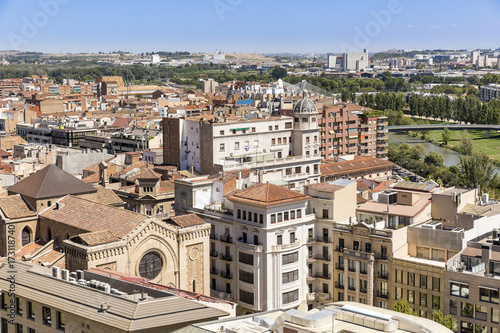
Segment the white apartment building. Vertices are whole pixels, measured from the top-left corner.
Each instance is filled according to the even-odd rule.
[[[334,269],[331,259],[333,252],[331,241],[333,220],[348,223],[350,217],[355,215],[356,204],[356,183],[352,181],[340,180],[330,184],[312,184],[306,188],[316,198],[269,183],[252,185],[247,187],[243,184],[237,186],[238,190],[222,198],[220,183],[204,176],[195,178],[175,180],[175,209],[177,214],[196,213],[211,225],[210,246],[210,283],[212,295],[237,302],[239,306],[239,313],[266,311],[277,309],[285,309],[308,305],[333,299],[334,286],[332,278]]]
[[[219,171],[232,171],[244,169],[249,169],[264,172],[262,173],[281,171],[283,180],[289,184],[291,188],[302,189],[304,185],[319,182],[320,174],[319,166],[321,159],[319,148],[318,112],[314,103],[306,97],[296,104],[292,117],[287,116],[275,117],[264,116],[260,113],[250,114],[240,117],[225,114],[179,119],[179,145],[179,162],[181,170],[192,169],[201,174],[212,174]],[[166,151],[174,147],[165,147]]]

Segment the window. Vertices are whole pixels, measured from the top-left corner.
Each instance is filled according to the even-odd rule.
[[[349,259],[348,260],[348,270],[352,272],[355,272],[355,260]]]
[[[16,297],[16,313],[20,315],[22,315],[23,312],[22,301],[19,297]]]
[[[302,210],[301,209],[297,209],[297,218],[301,218],[302,212]]]
[[[276,223],[276,214],[271,214],[271,224]]]
[[[415,286],[415,273],[411,272],[408,272],[408,277],[407,282],[409,286]]]
[[[159,275],[163,267],[163,263],[160,254],[153,252],[149,252],[142,257],[139,263],[139,275],[144,278],[153,279]]]
[[[310,137],[306,137],[306,143],[309,144],[310,142]]]
[[[290,232],[290,243],[294,243],[296,239],[295,234],[295,232]]]
[[[269,131],[272,131],[273,127],[271,126],[269,126]]]
[[[438,310],[440,309],[440,296],[434,295],[432,297],[432,308]]]
[[[284,221],[288,221],[289,219],[289,212],[284,212]]]
[[[260,214],[259,217],[259,223],[262,224],[263,224],[263,219],[264,221],[263,214]]]
[[[455,282],[451,282],[450,285],[450,295],[460,297],[468,298],[469,296],[469,289],[468,284],[463,284]]]
[[[401,270],[396,270],[395,269],[396,283],[403,283],[403,271]]]
[[[298,270],[294,270],[296,271],[287,272],[282,274],[282,282],[283,284],[293,282],[298,280],[299,276]]]
[[[253,273],[240,270],[239,271],[239,280],[250,284],[254,284],[254,275]]]
[[[360,280],[360,292],[365,293],[367,292],[367,280]]]
[[[35,319],[35,311],[34,304],[32,302],[28,301],[27,304],[27,309],[28,313],[27,315],[28,319]]]
[[[353,250],[358,251],[359,249],[359,241],[353,241]]]
[[[258,140],[254,140],[254,147],[258,147],[259,145],[259,141]]]
[[[432,290],[436,291],[440,291],[440,278],[434,277],[432,279]]]
[[[457,307],[458,309],[457,301],[453,300],[450,300],[450,306],[449,311],[451,315],[457,315]]]
[[[254,127],[252,127],[251,130],[252,133],[255,133],[256,132],[256,128]]]
[[[360,273],[363,274],[367,274],[367,263],[365,261],[361,261],[360,264]]]
[[[242,219],[245,220],[247,219],[247,211],[242,211]]]
[[[408,290],[407,295],[408,295],[407,299],[408,297],[408,303],[410,304],[414,304],[415,302],[415,291],[413,290]]]
[[[237,218],[240,219],[241,217],[241,211],[239,208],[237,211]]]
[[[277,235],[277,245],[282,245],[283,243],[282,235]]]
[[[6,294],[7,293],[3,292],[1,294],[1,305],[2,309],[6,309],[7,307],[7,303]]]
[[[282,143],[282,139],[280,138],[278,138],[278,144],[281,144]]]
[[[220,135],[224,135],[224,130],[221,130],[220,133]]]
[[[283,139],[283,144],[287,144],[287,139],[285,136]]]
[[[22,231],[22,245],[23,247],[31,242],[31,232],[29,228],[27,227],[25,227]]]
[[[356,288],[355,279],[352,277],[348,277],[348,289],[351,290],[356,290]]]
[[[426,307],[427,305],[427,294],[423,293],[420,293],[420,305]]]
[[[420,287],[426,289],[427,289],[427,276],[423,275],[420,275]]]
[[[479,290],[480,295],[480,299],[481,301],[493,303],[498,304],[499,302],[499,291],[498,289],[494,289],[484,288],[480,287]]]
[[[240,289],[239,292],[239,300],[243,302],[252,305],[254,305],[254,294],[250,292],[245,291]]]
[[[461,315],[465,317],[474,318],[474,305],[471,303],[462,302]]]
[[[401,287],[397,287],[395,288],[396,300],[397,300],[401,298],[402,298],[402,289]]]
[[[283,221],[282,216],[283,214],[282,213],[278,213],[277,216],[277,221],[278,223]]]
[[[244,252],[239,252],[239,262],[250,265],[253,265],[254,263],[253,256],[252,254],[242,253]]]
[[[65,328],[65,316],[63,312],[57,311],[57,328],[60,329],[64,330]]]
[[[446,252],[445,250],[437,249],[432,249],[432,258],[433,260],[444,261],[446,260]]]
[[[51,309],[47,307],[42,307],[42,313],[43,323],[47,325],[51,325],[52,324],[51,313]]]
[[[272,146],[273,145],[276,145],[276,140],[274,137],[271,141]]]
[[[365,252],[370,253],[371,253],[371,243],[365,243]]]
[[[234,148],[235,150],[239,150],[240,148],[240,143],[239,142],[235,142],[235,147]]]
[[[494,323],[499,323],[499,314],[500,310],[496,308],[492,308],[491,311],[491,322]]]
[[[23,325],[19,323],[17,323],[16,326],[16,333],[23,333]]]
[[[224,151],[225,149],[225,144],[224,143],[220,143],[220,151]]]
[[[275,125],[275,130],[279,130],[279,126],[277,125]]]
[[[417,256],[418,258],[422,258],[429,259],[429,248],[425,247],[417,246]]]
[[[283,293],[283,304],[286,304],[291,303],[298,300],[298,289],[296,290],[285,293]]]
[[[475,319],[480,320],[486,321],[487,320],[487,316],[488,310],[486,306],[480,305],[475,305]]]
[[[298,252],[294,252],[289,254],[284,254],[282,257],[282,264],[284,265],[296,262],[298,261]]]
[[[1,326],[2,332],[8,332],[8,320],[6,318],[2,318],[1,321]]]

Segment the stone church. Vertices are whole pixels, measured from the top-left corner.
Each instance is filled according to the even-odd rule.
[[[210,226],[194,214],[162,219],[154,218],[123,209],[123,201],[111,190],[100,186],[93,187],[77,179],[54,165],[50,165],[8,189],[10,196],[0,198],[0,256],[15,255],[16,259],[29,261],[47,266],[55,265],[71,270],[95,268],[107,269],[143,277],[153,282],[203,294],[209,294],[209,240]],[[13,242],[9,246],[9,237]]]

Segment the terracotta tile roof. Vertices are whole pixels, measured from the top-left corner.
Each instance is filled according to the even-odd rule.
[[[3,149],[0,149],[0,157],[8,157],[13,155],[9,153]]]
[[[130,165],[125,168],[124,169],[113,174],[110,176],[113,178],[119,179],[122,176],[126,174],[134,169],[139,169],[148,165],[148,163],[144,161],[140,161],[140,162]]]
[[[311,197],[296,191],[284,188],[280,186],[269,183],[264,184],[256,184],[227,197],[228,200],[264,206],[269,206],[304,200],[310,199]]]
[[[97,189],[97,193],[90,193],[77,196],[80,198],[85,199],[93,202],[98,203],[105,205],[110,205],[125,204],[120,198],[113,190],[109,188],[105,188],[100,185],[93,186]]]
[[[64,256],[63,248],[61,247],[58,247],[51,249],[46,252],[43,253],[39,256],[32,258],[31,262],[51,263],[56,260],[61,258],[59,257]],[[63,267],[62,267],[60,268],[65,268]]]
[[[362,180],[359,180],[358,178],[357,183],[357,190],[362,191],[366,191],[371,189],[371,187]]]
[[[369,157],[359,157],[359,158],[349,161],[334,162],[328,161],[325,162],[320,165],[321,174],[322,176],[329,175],[334,175],[351,173],[364,171],[368,171],[375,168],[391,168],[395,163],[385,160],[377,158]]]
[[[357,202],[358,206],[360,204],[362,204],[368,201],[368,200],[359,195],[357,195]]]
[[[32,255],[36,253],[47,243],[41,240],[37,240],[37,241],[29,243],[23,247],[12,256],[13,259],[21,261],[23,257],[24,256],[28,256]]]
[[[339,185],[335,185],[327,183],[319,183],[315,184],[305,185],[305,187],[315,189],[319,191],[328,192],[334,192],[343,189],[344,187]]]
[[[394,181],[392,180],[388,181],[384,181],[382,182],[372,190],[368,191],[371,193],[375,193],[383,191],[387,189],[390,185],[394,183]]]
[[[174,181],[172,180],[169,180],[165,181],[160,181],[160,183],[159,192],[163,192],[174,191],[175,187],[174,186]]]
[[[131,118],[117,117],[116,119],[111,126],[114,127],[124,128],[128,128],[132,122],[134,120]]]
[[[160,179],[162,175],[158,173],[155,172],[148,167],[145,167],[140,169],[139,173],[131,177],[127,177],[127,180],[144,179]]]
[[[55,204],[43,212],[39,215],[48,219],[79,228],[85,231],[92,232],[108,230],[119,238],[123,237],[148,217],[130,211],[96,203],[83,199],[71,196],[67,196],[57,201],[59,208]]]
[[[119,240],[114,234],[107,230],[103,230],[105,231],[100,231],[82,234],[81,234],[70,239],[76,243],[82,243],[85,245],[93,246],[102,244],[114,242]]]
[[[89,172],[98,173],[99,171],[99,164],[103,162],[98,162],[82,170],[85,171]],[[109,167],[116,164],[113,163],[108,161],[114,159],[114,157],[110,159],[106,161],[105,161],[108,166]]]
[[[24,179],[20,182],[10,187],[9,192],[20,194],[29,197],[37,199],[55,197],[61,197],[70,194],[79,194],[96,192],[96,189],[69,174],[53,164],[52,164]]]
[[[30,209],[26,203],[20,195],[14,195],[12,196],[0,197],[0,208],[4,214],[7,218],[12,219],[24,217],[36,216],[36,213]]]
[[[186,215],[176,216],[171,218],[167,220],[167,222],[175,225],[182,228],[188,227],[196,225],[202,225],[206,223],[206,222],[195,214],[188,214]]]
[[[86,177],[81,179],[84,182],[88,184],[100,183],[100,178],[99,173],[94,173]]]

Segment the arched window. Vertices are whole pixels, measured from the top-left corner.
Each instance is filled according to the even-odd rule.
[[[47,241],[49,241],[53,239],[51,230],[49,227],[47,230]]]
[[[310,166],[306,167],[306,173],[309,174],[310,172],[310,167],[308,167]]]
[[[162,259],[160,255],[156,252],[151,251],[153,252],[149,252],[142,257],[139,264],[139,276],[149,279],[153,279],[159,275],[162,269],[163,265]]]
[[[196,280],[195,278],[192,282],[192,289],[193,293],[196,293]]]
[[[31,242],[31,230],[27,227],[25,227],[22,231],[22,245],[23,247]]]

